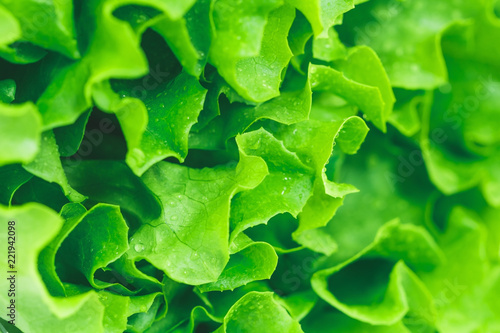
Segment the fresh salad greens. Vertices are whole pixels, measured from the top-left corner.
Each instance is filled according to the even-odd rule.
[[[0,327],[3,332],[46,333],[193,333],[301,333],[434,333],[500,333],[500,0],[0,0]]]

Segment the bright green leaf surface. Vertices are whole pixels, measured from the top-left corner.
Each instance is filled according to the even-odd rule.
[[[224,332],[252,332],[256,329],[272,333],[284,332],[295,333],[302,332],[300,324],[291,318],[284,308],[275,301],[272,293],[268,293],[250,292],[239,300],[228,312],[225,318],[222,328],[217,331]]]
[[[16,324],[21,330],[31,332],[45,332],[56,329],[75,332],[85,332],[90,329],[94,332],[104,332],[102,322],[104,308],[99,301],[95,293],[91,292],[67,298],[55,298],[51,296],[44,285],[37,268],[39,253],[57,233],[61,227],[62,222],[55,212],[38,204],[30,204],[25,206],[8,209],[1,208],[0,212],[5,227],[8,221],[12,220],[16,222],[16,230],[19,241],[15,244],[24,250],[19,252],[17,259],[21,268],[16,276],[18,289],[23,291],[17,298],[17,309]],[[4,290],[8,290],[8,279],[3,279],[0,285]],[[2,304],[8,304],[7,294],[1,296]],[[2,233],[2,243],[7,244],[7,233]],[[2,270],[7,271],[6,262],[2,264]]]
[[[0,290],[0,332],[167,333],[305,332],[312,333],[500,333],[500,224],[500,61],[500,1],[492,0],[85,0],[0,0],[0,246],[4,252]],[[15,328],[10,313],[15,300]]]
[[[230,199],[239,191],[256,187],[267,174],[267,168],[260,157],[246,156],[242,154],[242,159],[236,168],[230,167],[196,170],[164,162],[155,166],[143,176],[144,183],[159,197],[163,207],[163,215],[159,219],[141,227],[131,238],[131,249],[129,255],[135,258],[144,258],[163,271],[176,281],[193,284],[200,284],[216,281],[229,259],[229,209]],[[166,188],[157,182],[158,177],[173,184]],[[182,265],[173,264],[182,262]]]
[[[27,171],[49,182],[53,182],[61,186],[66,196],[73,202],[81,202],[86,198],[70,187],[60,160],[59,152],[53,131],[47,131],[42,134],[41,146],[40,150],[33,161],[23,166]]]

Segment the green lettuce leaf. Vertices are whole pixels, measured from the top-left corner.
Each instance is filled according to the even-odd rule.
[[[276,9],[283,2],[278,0],[268,1],[256,0],[243,2],[236,6],[233,0],[219,0],[214,3],[213,15],[214,29],[209,57],[209,61],[216,67],[223,78],[244,98],[256,102],[262,102],[279,95],[279,87],[281,80],[281,74],[284,68],[288,63],[292,55],[287,42],[287,36],[295,14],[292,7],[286,5]]]
[[[241,232],[233,244],[234,249],[230,249],[231,253],[229,261],[217,281],[211,283],[198,286],[198,288],[201,292],[214,291],[233,290],[238,287],[254,281],[269,279],[273,273],[277,265],[278,258],[272,246],[264,242],[253,242]]]
[[[434,89],[446,83],[448,76],[443,56],[440,42],[443,32],[454,23],[477,15],[480,7],[480,3],[461,0],[444,3],[428,0],[424,2],[411,1],[397,2],[379,0],[372,1],[360,6],[358,10],[352,11],[345,16],[344,25],[345,38],[357,44],[367,45],[375,50],[384,65],[393,86],[411,90],[420,89]]]
[[[53,131],[45,131],[42,135],[40,151],[39,151],[34,160],[27,164],[23,165],[24,169],[36,176],[41,178],[49,182],[53,182],[60,185],[68,199],[74,202],[79,202],[84,201],[85,197],[73,189],[69,184],[64,170],[62,166],[59,154],[59,151]]]
[[[41,139],[41,120],[36,108],[33,104],[28,102],[20,105],[9,105],[0,103],[0,138],[3,144],[0,154],[0,166],[15,163],[28,163],[32,161],[38,153]]]
[[[22,32],[22,39],[44,48],[59,52],[64,55],[71,58],[77,58],[81,55],[78,50],[73,19],[73,3],[70,1],[45,1],[47,2],[29,1],[3,1],[4,6],[15,15],[19,22]]]
[[[23,331],[32,332],[45,332],[56,329],[75,332],[85,332],[90,329],[95,332],[104,332],[102,320],[103,320],[104,307],[100,302],[95,292],[91,291],[86,293],[65,298],[52,297],[46,288],[38,270],[38,256],[42,250],[60,230],[63,221],[55,212],[39,204],[34,203],[23,206],[8,209],[0,208],[0,212],[5,227],[8,221],[15,221],[15,226],[17,238],[15,246],[23,251],[17,251],[16,257],[19,264],[16,276],[17,291],[16,296],[16,326]],[[4,290],[8,290],[10,284],[7,279],[3,279],[0,285]],[[5,292],[1,297],[3,305],[10,303]],[[7,244],[7,233],[1,232],[2,243]],[[9,271],[4,261],[1,265],[3,271]]]
[[[159,219],[140,227],[130,240],[131,248],[128,255],[132,258],[145,259],[163,271],[174,280],[195,285],[216,281],[229,260],[229,211],[230,199],[238,192],[256,187],[267,174],[267,167],[260,157],[246,156],[242,150],[240,163],[235,167],[224,166],[212,169],[208,168],[199,170],[164,162],[154,165],[143,177],[143,181],[158,197],[162,203],[163,213]],[[165,187],[158,183],[158,179],[173,183],[171,187]],[[184,179],[180,184],[179,179]],[[175,264],[182,262],[182,265]]]
[[[329,28],[335,24],[338,24],[341,20],[342,14],[354,8],[354,1],[352,0],[331,1],[317,0],[310,1],[302,0],[288,0],[286,1],[301,11],[308,20],[316,37],[327,37]]]
[[[97,270],[104,268],[112,262],[116,260],[129,249],[128,238],[128,227],[120,212],[118,207],[104,204],[100,204],[95,206],[87,212],[79,216],[78,220],[73,221],[74,225],[60,246],[60,251],[57,259],[81,272],[93,287],[102,289],[110,287],[111,284],[95,279],[95,274]],[[112,235],[108,230],[113,230]]]
[[[237,331],[240,332],[253,332],[255,329],[264,330],[271,333],[276,332],[287,332],[292,333],[297,332],[303,332],[298,322],[291,318],[284,308],[273,299],[273,294],[269,292],[250,292],[244,296],[234,304],[225,316],[223,326],[216,331],[220,333]]]
[[[0,167],[0,204],[7,206],[11,204],[14,193],[23,185],[30,180],[33,176],[18,164],[9,165]]]
[[[391,221],[384,225],[379,231],[373,243],[363,250],[345,262],[333,267],[315,273],[311,282],[316,293],[327,302],[352,318],[374,325],[391,325],[402,319],[410,310],[406,289],[410,288],[411,295],[418,294],[422,292],[413,288],[426,289],[408,269],[404,262],[419,269],[431,269],[439,265],[442,260],[442,254],[432,238],[423,228],[410,225],[402,225],[395,221]],[[414,298],[411,302],[419,302]],[[371,271],[370,276],[366,270]]]

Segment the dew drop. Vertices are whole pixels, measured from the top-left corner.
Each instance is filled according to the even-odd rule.
[[[138,243],[136,244],[135,244],[134,248],[136,252],[142,252],[144,249],[145,248],[143,244],[139,243]]]

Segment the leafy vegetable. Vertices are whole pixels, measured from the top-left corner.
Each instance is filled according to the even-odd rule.
[[[436,332],[445,333],[500,332],[500,143],[500,48],[500,2],[495,0],[186,0],[106,0],[68,1],[0,0],[0,245],[5,256],[0,265],[0,331],[34,333],[70,332],[95,333],[213,333]]]

